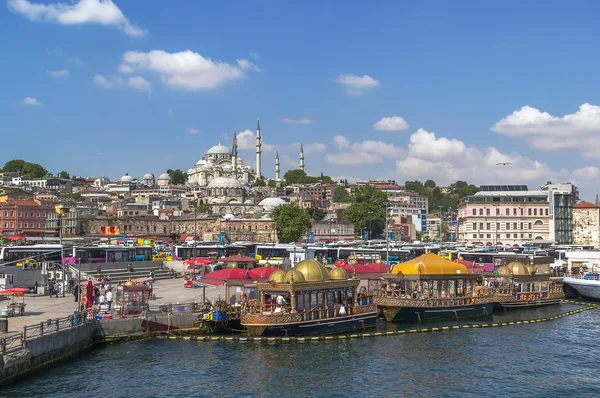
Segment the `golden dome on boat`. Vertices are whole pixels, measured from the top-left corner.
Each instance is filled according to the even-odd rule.
[[[285,279],[286,275],[286,274],[284,271],[280,270],[276,270],[271,274],[269,278],[269,282],[283,283]]]
[[[462,264],[449,261],[433,253],[427,253],[418,257],[400,264],[395,265],[390,272],[392,274],[396,274],[400,272],[405,275],[416,275],[420,274],[427,275],[438,275],[461,274],[467,274],[468,272],[467,268]]]
[[[129,280],[125,282],[124,285],[125,286],[134,286],[135,284],[136,283],[131,280]]]
[[[513,261],[506,266],[513,276],[514,275],[530,275],[530,273],[525,265],[517,261]]]
[[[501,266],[496,269],[498,276],[509,276],[511,275],[511,271],[505,266]]]
[[[533,274],[534,270],[535,272],[535,267],[531,265],[527,265],[525,266],[528,272],[528,274]]]
[[[314,282],[328,280],[329,276],[327,269],[319,262],[315,260],[303,260],[296,265],[294,269],[299,272],[304,276],[304,280],[308,282]]]
[[[329,278],[332,280],[345,280],[349,279],[348,273],[343,269],[338,267],[336,267],[329,271]]]
[[[305,278],[303,274],[297,270],[293,269],[286,274],[284,280],[285,283],[290,283],[294,282],[295,283],[301,282],[305,282]]]

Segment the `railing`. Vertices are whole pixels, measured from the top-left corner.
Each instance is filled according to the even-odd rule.
[[[315,308],[307,311],[303,310],[297,313],[301,316],[302,321],[325,319],[329,319],[347,315],[351,315],[355,314],[357,306],[345,306],[345,314],[340,312],[341,307],[337,307]],[[256,305],[250,304],[245,312],[249,314],[274,315],[291,313],[291,305],[279,305],[279,306],[267,304],[263,305],[257,304]]]
[[[4,336],[0,337],[0,351],[2,355],[16,351],[22,348],[24,343],[23,336],[21,333],[17,333],[10,336]]]

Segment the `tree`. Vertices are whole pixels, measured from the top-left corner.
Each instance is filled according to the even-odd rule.
[[[253,214],[253,218],[256,219],[260,219],[263,215],[263,213],[259,210],[257,211]]]
[[[405,184],[405,188],[407,191],[411,191],[417,193],[421,195],[426,195],[427,191],[422,182],[415,180],[417,181],[406,181]]]
[[[359,232],[365,230],[370,231],[372,236],[381,234],[385,227],[385,219],[386,219],[384,202],[388,200],[385,192],[377,189],[371,185],[365,185],[357,187],[354,194],[351,199],[351,204],[342,214],[342,218],[353,223],[355,231]]]
[[[73,193],[71,194],[61,194],[59,198],[61,202],[72,202],[83,201],[84,198],[83,197],[80,193]]]
[[[277,182],[274,180],[270,179],[268,182],[267,186],[271,188],[273,188],[277,187]]]
[[[17,160],[13,160],[6,162],[2,170],[6,173],[7,172],[21,172],[25,163],[27,163],[25,161],[20,159],[15,159]]]
[[[60,171],[57,175],[58,178],[65,179],[70,179],[70,176],[68,172],[64,171]]]
[[[333,198],[333,202],[344,203],[350,202],[350,196],[346,190],[342,187],[336,186],[334,190],[332,200]]]
[[[205,203],[201,203],[196,206],[196,212],[202,214],[210,214],[211,212],[211,206]]]
[[[444,242],[442,241],[446,240],[446,235],[448,234],[449,230],[449,226],[443,222],[438,225],[437,230],[438,236],[439,236],[441,241]]]
[[[280,242],[285,243],[296,242],[307,233],[311,225],[311,220],[307,212],[296,205],[295,204],[277,206],[272,212],[272,216],[274,220],[278,238]]]
[[[265,187],[266,185],[264,180],[260,178],[258,178],[254,181],[253,186],[256,187]]]
[[[424,183],[424,187],[430,189],[432,189],[436,187],[436,183],[432,180],[428,180]]]
[[[8,161],[3,168],[3,172],[18,172],[21,176],[35,178],[41,178],[47,175],[48,171],[40,165],[35,163],[31,163],[20,159]]]
[[[306,177],[307,177],[306,173],[302,170],[298,169],[294,170],[288,170],[284,175],[284,179],[288,185],[296,184],[302,184],[306,182]]]
[[[180,169],[176,169],[174,170],[170,169],[166,171],[168,175],[169,175],[171,184],[176,185],[183,185],[186,183],[187,177],[187,173],[185,173],[181,170]]]
[[[315,207],[311,207],[307,209],[307,212],[311,219],[315,221],[321,221],[325,218],[326,214],[324,211],[319,208]]]

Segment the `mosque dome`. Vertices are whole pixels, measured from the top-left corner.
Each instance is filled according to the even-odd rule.
[[[301,282],[305,282],[305,278],[303,274],[294,268],[293,270],[289,271],[285,276],[284,282],[286,283],[290,283],[293,281],[294,283]]]
[[[149,173],[147,175],[146,173],[143,177],[144,181],[146,179],[154,179],[154,175]]]
[[[337,267],[329,271],[329,278],[332,280],[345,280],[349,279],[349,277],[347,273],[344,269]]]
[[[214,179],[208,184],[208,188],[241,188],[243,187],[241,183],[241,182],[236,179],[224,177],[218,177]]]
[[[268,280],[270,282],[283,283],[285,279],[286,275],[286,274],[284,271],[280,270],[275,270],[270,276]]]
[[[203,159],[201,159],[195,164],[199,166],[203,165],[207,163],[207,161]]]
[[[467,274],[468,272],[467,268],[462,264],[449,261],[433,253],[426,253],[414,259],[396,265],[392,268],[391,273],[396,274],[400,272],[405,275],[431,274],[438,275],[463,274]]]
[[[327,280],[329,279],[329,274],[326,268],[319,262],[315,260],[303,260],[296,265],[293,269],[299,272],[303,275],[305,280],[311,282],[315,282]]]
[[[133,181],[133,177],[132,177],[126,173],[126,174],[124,175],[120,178],[120,182],[131,182]]]
[[[264,211],[266,212],[270,212],[274,210],[277,206],[288,204],[287,202],[279,198],[273,197],[271,198],[267,198],[262,200],[259,204],[259,206],[262,206]]]
[[[210,148],[207,152],[207,154],[229,154],[230,152],[229,148],[219,143],[219,144]]]
[[[189,168],[191,169],[188,169],[187,173],[189,174],[193,174],[195,170],[193,168]]]
[[[170,176],[166,173],[161,174],[158,178],[158,180],[170,180]]]

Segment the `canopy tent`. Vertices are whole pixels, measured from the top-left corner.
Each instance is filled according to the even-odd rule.
[[[240,268],[227,268],[205,274],[203,278],[199,281],[197,283],[210,285],[215,286],[220,286],[224,284],[230,280],[249,280],[248,272],[244,269]]]
[[[430,274],[438,275],[459,274],[467,274],[468,270],[464,265],[447,260],[433,253],[426,253],[418,257],[400,264],[394,266],[391,271],[392,274],[396,274],[400,272],[405,275]]]
[[[274,267],[257,267],[259,268],[254,268],[248,271],[248,275],[249,277],[254,279],[258,278],[262,279],[263,278],[268,278],[274,272],[278,270],[278,268]]]
[[[187,265],[209,265],[213,263],[213,261],[209,259],[203,258],[192,258],[190,259],[183,262],[183,263]]]
[[[239,263],[252,263],[256,262],[256,259],[251,257],[239,255],[233,255],[235,256],[225,257],[221,258],[220,261],[226,263],[230,263],[234,262]]]
[[[388,265],[381,263],[374,263],[372,264],[367,264],[366,267],[371,268],[374,272],[383,273],[388,273],[390,268],[389,267]]]

